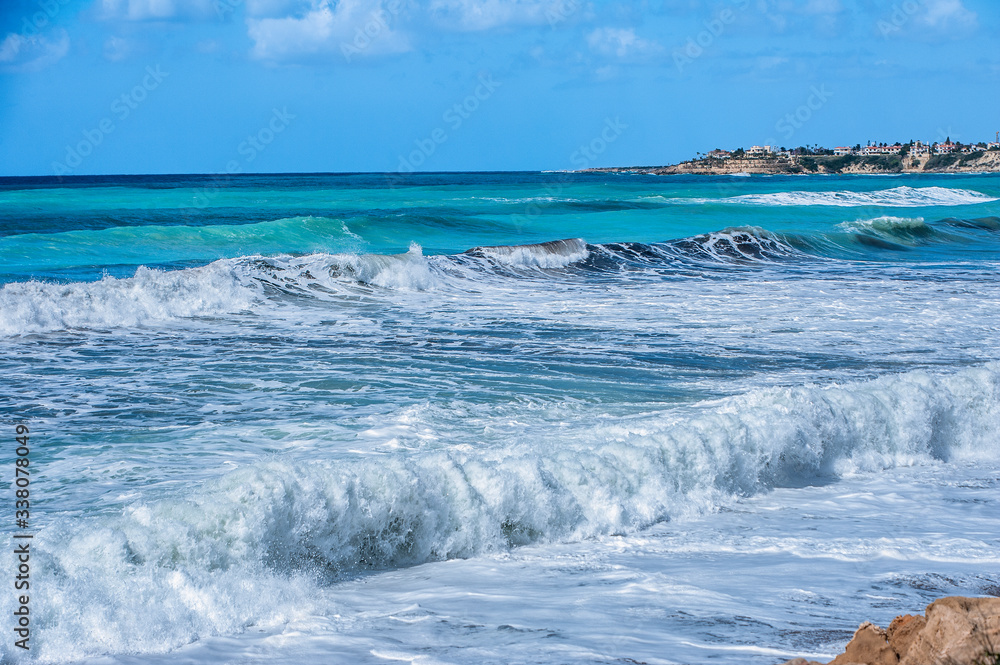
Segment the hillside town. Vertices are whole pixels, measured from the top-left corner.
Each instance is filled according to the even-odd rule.
[[[1000,132],[996,133],[995,141],[971,143],[953,142],[949,136],[939,142],[912,140],[906,143],[891,143],[869,141],[866,145],[842,146],[827,148],[816,145],[799,147],[791,149],[769,145],[752,145],[748,150],[741,147],[734,150],[716,149],[681,163],[667,166],[623,167],[589,169],[598,172],[621,172],[660,175],[688,174],[693,175],[806,174],[965,173],[1000,173]]]
[[[713,150],[705,154],[703,158],[720,160],[750,158],[755,159],[809,155],[814,156],[880,156],[893,155],[919,157],[929,157],[933,155],[968,154],[990,150],[1000,150],[1000,132],[997,132],[996,141],[965,144],[951,141],[950,136],[943,142],[926,143],[918,140],[903,144],[897,142],[893,144],[869,142],[865,145],[842,146],[829,149],[816,146],[812,147],[803,146],[791,150],[783,147],[754,145],[745,151],[742,147],[732,151],[720,149]]]

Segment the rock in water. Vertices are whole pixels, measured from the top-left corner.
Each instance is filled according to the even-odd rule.
[[[926,609],[926,625],[913,634],[912,639],[900,644],[898,648],[905,647],[899,665],[930,665],[943,662],[960,664],[973,663],[979,660],[985,665],[995,661],[986,659],[987,653],[1000,654],[1000,598],[977,598],[947,597],[930,604]]]
[[[926,625],[926,619],[921,615],[905,615],[896,617],[891,623],[886,632],[888,643],[901,660],[905,658],[911,645]]]
[[[866,665],[898,665],[900,656],[892,649],[887,639],[887,631],[869,622],[865,622],[860,626],[847,646],[844,652],[831,661],[829,665],[851,665],[862,662]]]
[[[842,654],[836,657],[829,665],[994,665],[1000,661],[1000,598],[945,597],[927,605],[925,616],[915,615],[897,616],[885,630],[866,621],[858,629]],[[784,665],[813,665],[814,661],[806,661],[799,658],[788,662]]]

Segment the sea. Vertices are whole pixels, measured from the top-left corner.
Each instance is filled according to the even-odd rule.
[[[1000,596],[1000,175],[812,176],[655,176],[640,173],[517,173],[204,175],[0,178],[0,537],[0,657],[5,662],[123,664],[680,664],[773,665],[797,656],[825,660],[839,653],[863,620],[883,624],[947,595]],[[17,469],[29,471],[30,514],[15,522]],[[15,590],[22,543],[30,542],[29,592]],[[19,452],[18,425],[27,431],[28,451]]]

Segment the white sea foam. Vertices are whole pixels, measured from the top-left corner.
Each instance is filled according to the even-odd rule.
[[[779,257],[802,256],[799,252],[779,236],[759,227],[736,227],[710,233],[673,243],[673,247],[684,247],[694,244],[699,250],[693,257],[700,258],[703,253],[714,262],[730,264],[734,261],[771,261]]]
[[[838,223],[837,228],[848,232],[880,232],[884,233],[903,232],[919,232],[930,231],[931,229],[922,217],[911,218],[907,217],[884,216],[873,218]]]
[[[129,328],[190,317],[219,316],[258,310],[267,299],[263,286],[268,284],[293,293],[319,295],[357,284],[404,291],[429,289],[439,284],[419,246],[413,243],[407,253],[396,255],[351,254],[314,254],[303,257],[248,257],[220,260],[203,267],[169,271],[140,268],[129,278],[106,277],[98,281],[63,284],[32,281],[5,284],[0,291],[0,335],[13,335],[67,329],[106,329]]]
[[[554,428],[543,438],[483,450],[461,449],[377,458],[299,463],[276,459],[252,464],[175,499],[134,503],[119,516],[60,521],[42,530],[35,541],[38,580],[33,602],[45,611],[36,617],[41,660],[62,660],[109,652],[166,650],[210,634],[231,634],[251,625],[277,626],[309,611],[317,586],[326,575],[368,568],[380,569],[507,550],[511,545],[572,540],[614,533],[632,533],[666,519],[693,516],[778,486],[801,486],[893,467],[948,461],[1000,460],[1000,366],[993,364],[948,375],[915,372],[837,386],[764,389],[694,407],[584,428]],[[9,614],[12,595],[0,596],[0,612]]]
[[[234,313],[250,309],[260,296],[252,283],[232,270],[232,261],[220,261],[201,268],[175,271],[161,271],[140,267],[132,278],[116,278],[108,276],[97,282],[62,284],[33,281],[7,284],[0,290],[0,334],[18,334],[74,328],[127,328],[184,317],[211,316]]]
[[[407,290],[422,290],[433,287],[438,281],[430,272],[428,263],[422,252],[422,247],[412,242],[407,253],[395,255],[357,254],[332,255],[328,261],[322,255],[315,258],[329,263],[326,272],[335,277],[348,277],[364,284],[387,288]]]
[[[907,186],[869,192],[837,191],[818,192],[802,191],[742,195],[723,199],[720,202],[768,206],[827,206],[848,207],[871,206],[899,207],[949,206],[970,205],[992,202],[998,199],[976,191],[955,188],[933,187],[916,188]],[[705,199],[698,199],[698,203],[719,202]]]

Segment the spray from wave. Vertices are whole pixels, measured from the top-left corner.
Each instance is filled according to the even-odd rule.
[[[662,521],[701,513],[777,486],[801,486],[845,475],[900,466],[984,458],[995,461],[1000,453],[1000,367],[994,364],[945,376],[916,372],[838,386],[765,389],[679,411],[658,413],[567,431],[557,428],[491,449],[465,448],[387,458],[295,463],[276,459],[255,463],[173,499],[134,503],[119,516],[60,521],[42,530],[35,539],[40,573],[37,595],[40,659],[66,660],[99,653],[167,650],[208,634],[233,633],[252,625],[276,625],[313,606],[323,587],[346,574],[501,551],[514,546],[631,532]],[[0,611],[10,612],[10,595],[0,598]],[[94,607],[92,614],[66,608]]]
[[[0,334],[10,335],[69,329],[129,328],[181,318],[231,314],[251,309],[260,299],[259,290],[247,277],[231,270],[231,262],[219,261],[204,267],[175,271],[162,271],[140,267],[132,278],[118,278],[107,276],[98,282],[62,284],[33,281],[7,284],[0,291]]]

